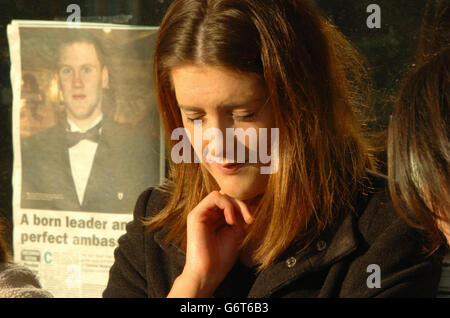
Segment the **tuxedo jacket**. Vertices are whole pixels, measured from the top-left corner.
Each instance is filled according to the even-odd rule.
[[[104,115],[102,123],[102,131],[87,183],[83,203],[79,203],[70,166],[69,152],[66,140],[66,127],[64,121],[45,131],[22,141],[22,185],[21,208],[79,211],[131,213],[137,198],[140,193],[148,187],[157,184],[159,180],[159,142],[157,138],[150,139],[148,135],[129,126],[115,122]]]

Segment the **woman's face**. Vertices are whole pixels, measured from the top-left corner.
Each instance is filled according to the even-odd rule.
[[[269,174],[261,174],[261,167],[269,165],[260,163],[260,154],[258,154],[256,164],[249,153],[255,150],[255,138],[245,137],[244,139],[233,136],[227,139],[227,128],[232,128],[235,133],[239,127],[245,132],[255,132],[259,151],[260,133],[260,128],[266,128],[268,140],[265,141],[270,155],[271,143],[271,130],[274,126],[274,120],[269,104],[267,103],[268,97],[263,85],[255,76],[243,74],[224,68],[204,65],[184,65],[172,69],[171,75],[176,97],[181,114],[184,127],[189,133],[191,143],[198,158],[202,158],[201,163],[214,178],[223,192],[232,197],[242,200],[249,200],[264,192]],[[222,147],[215,137],[208,136],[207,130],[214,131],[210,128],[217,128],[222,133]],[[238,144],[244,149],[245,144],[245,163],[235,164],[244,161],[236,155],[243,152],[238,149]],[[233,144],[234,154],[226,150],[230,139]],[[200,143],[194,142],[195,138],[201,138],[201,154],[198,146]],[[202,136],[197,136],[200,131]]]

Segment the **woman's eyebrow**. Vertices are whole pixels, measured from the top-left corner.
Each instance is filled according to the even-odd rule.
[[[228,103],[223,103],[218,106],[218,107],[225,108],[230,108],[241,107],[258,101],[265,100],[265,98],[256,98],[251,100],[243,102],[239,102],[233,103],[234,102]],[[179,105],[179,109],[180,108],[187,111],[202,111],[205,109],[198,107],[182,105]]]
[[[218,106],[220,107],[224,107],[224,108],[228,107],[232,108],[236,107],[240,107],[248,105],[254,103],[262,101],[265,101],[265,97],[259,97],[251,99],[243,102],[239,102],[233,103],[234,102],[228,103],[224,103]]]
[[[187,111],[201,111],[204,109],[197,107],[189,106],[179,105],[179,109],[180,108]]]

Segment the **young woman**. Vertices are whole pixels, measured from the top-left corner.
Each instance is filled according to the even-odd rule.
[[[442,246],[450,247],[450,93],[450,47],[438,53],[431,54],[406,77],[393,112],[389,130],[389,140],[388,155],[390,180],[389,185],[394,205],[401,216],[413,226],[424,231],[427,236],[426,248],[430,253]],[[442,279],[441,284],[450,284]]]
[[[307,0],[174,0],[162,22],[156,46],[154,65],[160,109],[171,156],[169,179],[163,186],[145,191],[137,201],[133,220],[119,241],[104,297],[342,297],[435,296],[441,266],[420,253],[421,236],[396,215],[386,194],[384,177],[368,171],[373,167],[372,154],[360,128],[356,114],[362,100],[360,58],[339,32]],[[254,131],[247,138],[236,138],[236,147],[224,147],[217,134],[210,136],[208,129],[215,129],[229,138],[228,131]],[[181,151],[178,129],[185,128],[184,139],[190,145]],[[244,160],[236,160],[237,144],[246,146]],[[257,138],[259,160],[251,160],[255,143],[252,136]],[[270,161],[262,160],[261,148],[271,154]]]

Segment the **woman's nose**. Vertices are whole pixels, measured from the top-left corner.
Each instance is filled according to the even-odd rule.
[[[232,123],[227,122],[227,119],[225,115],[216,114],[212,116],[209,116],[208,120],[203,124],[203,129],[205,130],[210,128],[213,129],[217,129],[221,131],[223,135],[225,135],[226,129],[230,127]]]
[[[203,153],[204,159],[208,162],[223,162],[227,158],[226,153],[226,129],[228,128],[229,124],[223,116],[210,116],[207,121],[202,128],[203,140]]]
[[[256,153],[253,147],[248,148],[249,145],[246,143],[246,137],[256,145],[258,139],[256,130],[255,132],[249,127],[250,131],[236,127],[235,126],[233,120],[228,119],[226,115],[221,118],[215,118],[211,120],[203,127],[203,158],[207,158],[209,162],[229,163],[238,162],[242,163],[247,161],[248,157],[254,157]]]

